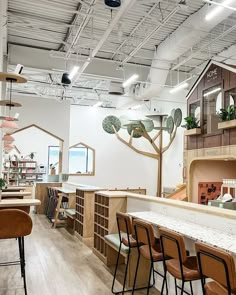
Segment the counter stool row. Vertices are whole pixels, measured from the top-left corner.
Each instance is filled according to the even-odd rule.
[[[151,224],[141,220],[135,219],[132,221],[130,217],[124,213],[117,212],[116,216],[120,243],[112,286],[112,293],[115,294],[131,291],[134,295],[136,288],[136,281],[139,265],[140,255],[150,261],[149,280],[147,287],[147,295],[152,286],[155,285],[155,279],[154,272],[162,277],[162,283],[161,294],[168,294],[167,277],[167,273],[174,277],[175,285],[175,294],[178,295],[178,289],[180,289],[182,294],[186,294],[193,295],[192,281],[201,280],[203,295],[236,295],[236,273],[234,259],[228,252],[197,242],[195,245],[197,256],[189,256],[189,252],[185,249],[184,239],[182,235],[165,228],[159,228],[160,239],[155,238],[153,228]],[[122,290],[116,292],[114,288],[117,272],[122,245],[128,247],[128,252]],[[138,254],[137,263],[133,286],[132,290],[126,290],[125,287],[130,254],[131,248],[138,248]],[[162,262],[164,273],[162,274],[154,269],[154,262]],[[185,283],[189,283],[191,294],[184,289]],[[181,286],[177,286],[177,279],[182,282]],[[206,278],[212,279],[206,283]]]

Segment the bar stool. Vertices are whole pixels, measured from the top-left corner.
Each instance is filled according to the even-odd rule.
[[[0,222],[1,226],[0,233],[0,239],[7,239],[16,238],[18,239],[20,260],[18,261],[4,262],[0,263],[0,266],[21,265],[21,275],[23,279],[25,295],[27,295],[26,277],[25,272],[25,260],[24,241],[24,237],[30,234],[32,230],[32,221],[30,216],[25,212],[21,210],[15,209],[2,209],[0,212]]]
[[[185,282],[190,282],[191,295],[193,295],[192,281],[201,279],[198,269],[196,256],[188,256],[188,253],[185,248],[184,240],[182,235],[168,229],[160,228],[159,231],[160,235],[161,247],[164,254],[164,260],[165,276],[167,271],[174,277],[175,285],[175,291],[176,295],[177,295],[177,289],[181,289],[181,295],[185,293],[190,295],[190,293],[184,290],[184,286]],[[176,279],[182,280],[182,285],[180,288],[177,284]],[[167,261],[166,262],[165,256],[173,258]]]
[[[132,290],[127,290],[125,291],[125,287],[128,269],[130,255],[131,249],[137,247],[137,241],[133,238],[132,233],[132,224],[131,219],[128,214],[117,212],[116,215],[117,224],[120,243],[118,253],[115,270],[113,278],[112,287],[112,293],[115,294],[120,293],[124,294],[124,292],[131,291]],[[128,247],[127,261],[126,264],[124,279],[123,284],[122,291],[114,291],[114,287],[120,256],[122,245]]]
[[[166,291],[168,295],[168,290],[166,278],[165,273],[164,275],[154,269],[154,262],[162,262],[163,260],[163,254],[161,250],[160,241],[160,240],[155,238],[153,228],[151,224],[137,219],[133,220],[133,224],[135,232],[136,239],[138,243],[138,258],[135,276],[132,294],[134,294],[135,286],[139,264],[140,254],[146,259],[152,262],[151,263],[151,264],[149,272],[149,277],[147,290],[147,294],[149,294],[149,291],[151,287],[155,285],[155,280],[154,273],[156,273],[163,278],[162,287],[161,293],[162,292],[163,294],[165,284],[166,286]],[[151,276],[153,273],[153,284],[151,285],[150,286]]]
[[[236,273],[235,264],[233,256],[229,253],[225,251],[207,245],[202,243],[197,242],[195,245],[198,260],[199,268],[202,279],[201,278],[203,294],[208,295],[236,295]],[[205,278],[208,277],[214,280],[209,282],[205,283]]]

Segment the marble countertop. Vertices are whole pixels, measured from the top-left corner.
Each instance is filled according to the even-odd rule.
[[[186,237],[196,241],[201,241],[228,251],[235,255],[236,255],[236,235],[222,232],[213,229],[188,222],[187,224],[185,221],[156,213],[151,211],[146,212],[137,212],[129,213],[130,216],[144,220],[156,226],[161,227],[165,227],[171,230],[173,230],[185,236]]]

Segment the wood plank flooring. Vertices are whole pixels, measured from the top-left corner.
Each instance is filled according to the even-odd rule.
[[[33,231],[31,235],[25,238],[26,264],[26,270],[28,290],[28,295],[111,295],[112,272],[92,253],[92,250],[87,247],[71,234],[64,228],[52,229],[50,223],[44,215],[34,215],[33,213],[32,218],[34,222]],[[7,267],[0,267],[0,295],[24,295],[23,283],[20,274],[20,266],[9,266]],[[0,240],[0,261],[18,260],[18,244],[16,240]],[[154,294],[158,295],[160,293],[152,287],[150,295]],[[136,295],[146,294],[146,291],[135,291]]]

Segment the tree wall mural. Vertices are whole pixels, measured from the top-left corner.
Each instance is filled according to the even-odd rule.
[[[124,124],[122,124],[122,120],[120,118],[113,116],[109,116],[105,117],[102,124],[104,131],[110,134],[115,134],[118,140],[119,140],[130,148],[136,152],[145,156],[153,158],[158,161],[157,190],[157,196],[161,196],[162,188],[162,166],[163,154],[168,150],[175,138],[178,128],[181,124],[182,118],[182,112],[179,108],[172,111],[170,116],[158,114],[147,116],[147,119],[139,120],[129,120]],[[153,149],[153,152],[146,151],[140,148],[135,145],[135,140],[143,138],[149,142]],[[163,136],[163,132],[167,132],[169,135],[168,141],[164,146]],[[129,135],[128,139],[120,133],[121,128],[126,129]]]

